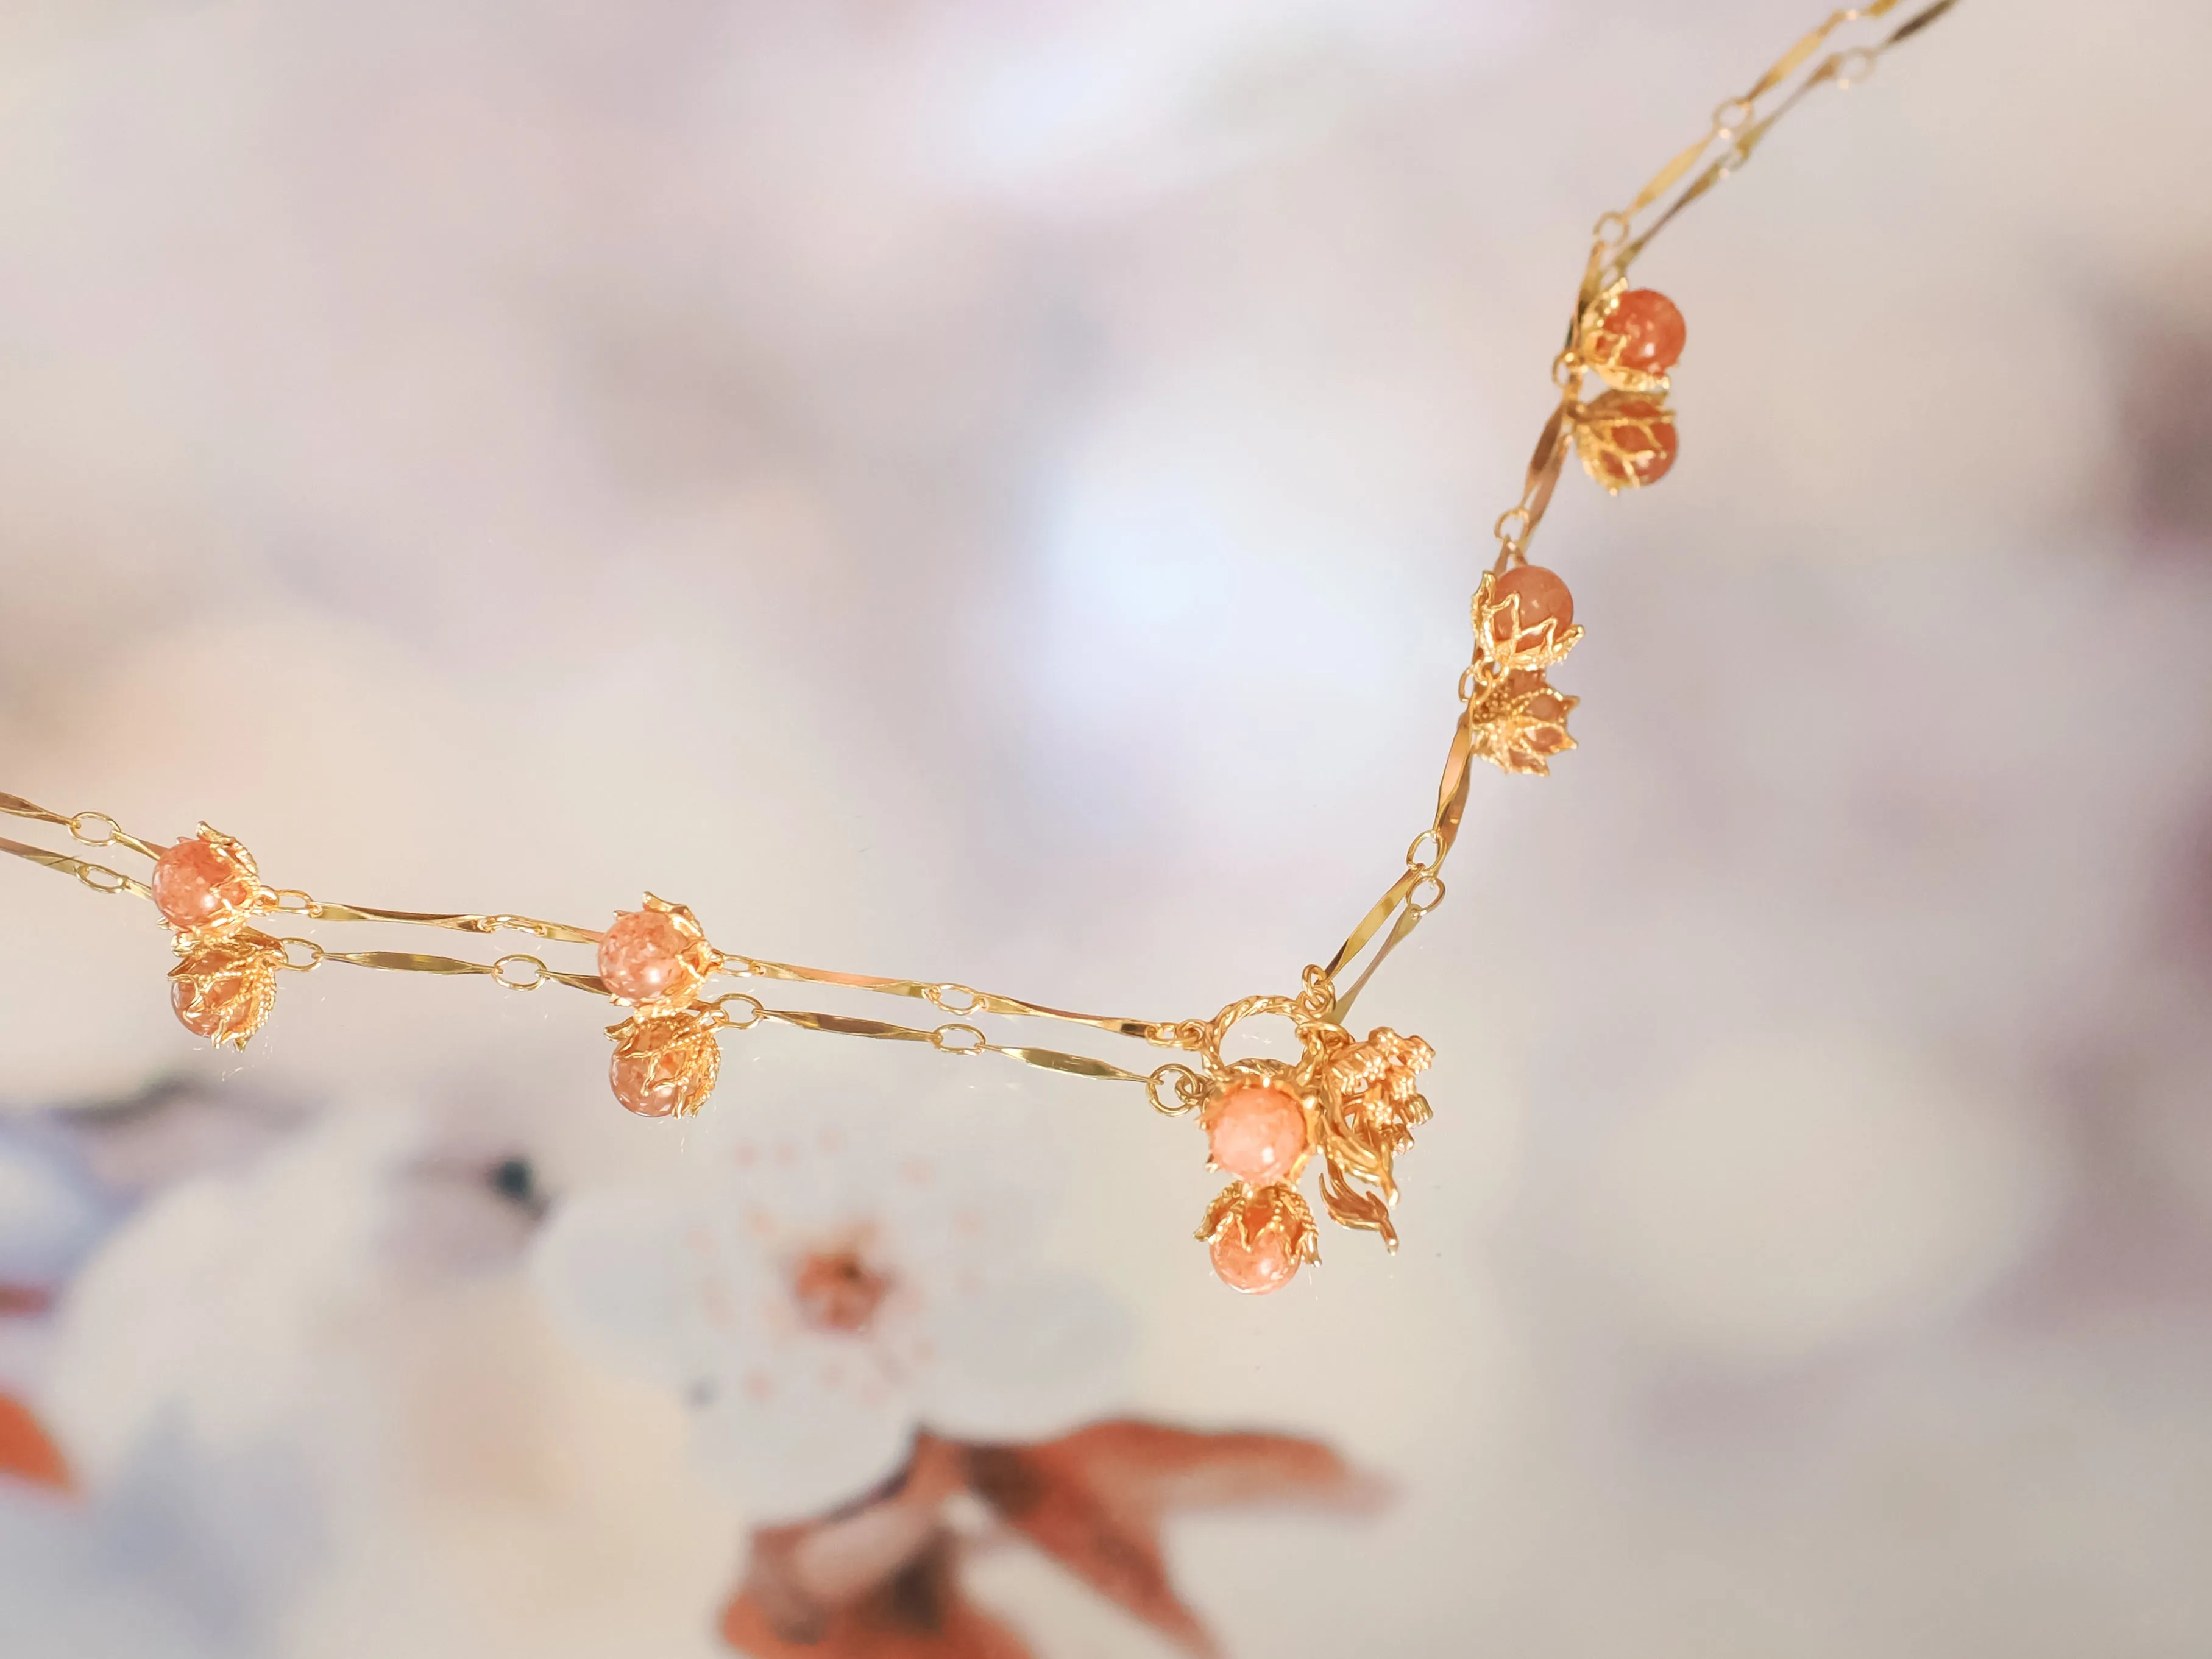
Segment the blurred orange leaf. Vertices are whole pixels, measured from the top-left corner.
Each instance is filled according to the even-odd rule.
[[[1015,1633],[969,1601],[958,1581],[955,1540],[940,1534],[923,1553],[865,1595],[835,1607],[778,1599],[763,1584],[751,1582],[727,1605],[720,1632],[727,1644],[754,1659],[1032,1659],[1031,1650]]]
[[[0,1474],[64,1492],[75,1491],[75,1479],[64,1457],[33,1412],[26,1405],[9,1395],[0,1394]]]
[[[1044,1445],[972,1448],[970,1485],[1005,1520],[1080,1579],[1197,1656],[1218,1651],[1212,1636],[1174,1590],[1159,1539],[1159,1521],[1167,1510],[1296,1501],[1349,1504],[1370,1501],[1376,1489],[1324,1445],[1291,1437],[1250,1433],[1207,1434],[1131,1421],[1100,1424]]]

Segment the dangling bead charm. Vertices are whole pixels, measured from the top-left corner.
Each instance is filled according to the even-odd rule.
[[[621,914],[601,937],[598,955],[599,975],[612,1000],[637,1010],[632,1018],[608,1029],[617,1045],[610,1066],[610,1084],[619,1103],[639,1116],[662,1117],[695,1114],[715,1087],[720,1056],[716,1031],[726,1021],[719,1006],[696,1005],[698,988],[722,961],[690,908],[647,895],[642,909]]]
[[[276,970],[283,956],[275,942],[251,929],[242,929],[231,937],[210,940],[192,948],[170,973],[172,1008],[185,1028],[219,1046],[228,1042],[241,1050],[268,1018],[276,995]]]
[[[637,1017],[609,1029],[617,1043],[610,1068],[610,1083],[620,1104],[641,1117],[665,1117],[695,1114],[714,1089],[718,1078],[720,1053],[715,1030],[720,1022],[719,1010],[692,1007],[661,1014]]]
[[[276,908],[278,896],[261,884],[254,859],[243,845],[203,823],[196,834],[164,850],[156,860],[150,886],[155,903],[173,936],[173,949],[182,959],[170,973],[172,1009],[185,1029],[219,1045],[228,1043],[240,1049],[266,1021],[276,998],[276,969],[284,962],[282,945],[246,925],[252,917]]]
[[[1574,432],[1578,455],[1590,477],[1611,493],[1656,483],[1673,465],[1680,445],[1673,415],[1662,398],[1617,390],[1610,391],[1576,412]]]
[[[1267,1295],[1288,1284],[1304,1263],[1319,1261],[1317,1231],[1310,1206],[1294,1187],[1281,1182],[1255,1188],[1240,1181],[1221,1192],[1209,1207],[1198,1237],[1209,1243],[1212,1261],[1217,1275],[1231,1288],[1249,1295]]]

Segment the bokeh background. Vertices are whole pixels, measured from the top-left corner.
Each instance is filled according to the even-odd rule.
[[[20,0],[0,9],[0,787],[167,836],[211,818],[283,884],[368,902],[602,918],[647,888],[690,902],[726,947],[1166,1018],[1294,983],[1386,884],[1429,805],[1489,522],[1514,496],[1589,229],[1815,18],[1796,0],[634,0],[617,5]],[[1538,545],[1577,592],[1577,750],[1546,781],[1479,777],[1447,903],[1370,989],[1362,1014],[1434,1041],[1436,1121],[1403,1164],[1402,1253],[1332,1232],[1323,1267],[1258,1302],[1220,1290],[1188,1233],[1211,1191],[1195,1133],[1104,1085],[787,1031],[735,1038],[714,1111],[791,1125],[806,1087],[974,1129],[988,1096],[994,1157],[1035,1179],[1034,1261],[1103,1293],[1124,1322],[1110,1409],[1197,1428],[1264,1427],[1322,1439],[1394,1490],[1372,1514],[1228,1514],[1170,1524],[1176,1579],[1230,1654],[1727,1659],[2185,1659],[2212,1637],[2212,363],[2210,12],[2179,0],[1972,0],[1845,95],[1818,94],[1638,266],[1686,313],[1680,465],[1661,487],[1615,502],[1571,477]],[[46,1288],[0,1320],[0,1378],[49,1425],[76,1489],[0,1488],[0,1649],[27,1656],[708,1656],[756,1516],[689,1449],[684,1399],[565,1340],[530,1265],[542,1216],[610,1183],[676,1182],[703,1142],[612,1108],[599,1010],[567,994],[327,969],[295,981],[246,1057],[210,1055],[173,1024],[149,914],[11,860],[0,873],[0,1279]],[[1159,1632],[1016,1551],[971,1576],[1045,1659],[1173,1652]]]

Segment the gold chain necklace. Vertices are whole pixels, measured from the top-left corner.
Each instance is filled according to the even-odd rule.
[[[1401,872],[1325,963],[1307,966],[1297,994],[1245,996],[1208,1019],[1161,1022],[1074,1012],[953,982],[890,978],[808,968],[720,951],[689,908],[651,896],[601,931],[507,914],[434,914],[338,903],[265,884],[246,847],[209,826],[164,848],[96,811],[65,815],[0,793],[0,812],[65,829],[81,846],[125,848],[154,863],[149,881],[81,858],[0,837],[0,849],[75,877],[95,890],[151,900],[181,959],[169,975],[175,1014],[196,1035],[242,1048],[272,1012],[280,971],[309,972],[331,963],[372,969],[484,976],[514,992],[559,982],[631,1011],[611,1028],[612,1091],[632,1113],[664,1118],[696,1113],[715,1086],[723,1035],[769,1021],[812,1031],[927,1045],[949,1055],[997,1054],[1044,1070],[1143,1087],[1158,1112],[1195,1115],[1208,1134],[1210,1165],[1233,1178],[1209,1206],[1199,1232],[1222,1279],[1246,1293],[1270,1292],[1319,1255],[1316,1221],[1297,1183],[1317,1156],[1324,1206],[1338,1224],[1375,1231],[1395,1250],[1394,1162],[1431,1112],[1417,1084],[1434,1056],[1428,1043],[1384,1027],[1357,1038],[1346,1023],[1352,1006],[1378,966],[1445,897],[1441,871],[1460,829],[1474,761],[1514,774],[1546,775],[1551,758],[1574,746],[1566,722],[1578,700],[1553,688],[1547,676],[1582,637],[1566,583],[1526,556],[1572,448],[1589,477],[1612,494],[1654,483],[1673,465],[1678,442],[1668,374],[1686,337],[1681,314],[1662,294],[1627,288],[1627,270],[1665,225],[1747,160],[1772,125],[1815,88],[1863,81],[1882,54],[1937,20],[1956,0],[1938,0],[1860,45],[1824,52],[1838,31],[1887,18],[1901,0],[1834,12],[1796,44],[1744,94],[1717,106],[1706,132],[1669,161],[1626,207],[1598,220],[1565,345],[1552,366],[1559,396],[1538,441],[1518,501],[1496,520],[1499,552],[1471,599],[1474,652],[1456,687],[1461,708],[1430,823],[1410,843]],[[278,918],[319,923],[397,922],[484,935],[515,930],[549,943],[597,946],[597,974],[565,971],[521,952],[490,961],[391,951],[343,951],[253,926]],[[744,989],[707,994],[716,978],[832,985],[924,1001],[948,1019],[927,1027],[771,1006]],[[1187,1055],[1145,1073],[1070,1051],[993,1042],[975,1018],[1033,1018],[1088,1027]],[[1298,1042],[1297,1060],[1228,1060],[1223,1048],[1233,1027],[1257,1015],[1288,1018]]]

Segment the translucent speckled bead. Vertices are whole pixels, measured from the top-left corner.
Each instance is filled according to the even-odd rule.
[[[1592,343],[1597,350],[1621,368],[1647,374],[1662,374],[1680,359],[1686,341],[1686,326],[1680,312],[1665,295],[1652,289],[1632,289],[1622,294],[1612,311],[1595,330]]]
[[[174,927],[198,933],[222,927],[250,913],[259,883],[249,863],[231,848],[204,836],[185,838],[164,851],[155,864],[151,884],[154,899],[165,921]]]
[[[1291,1177],[1302,1164],[1308,1148],[1308,1125],[1304,1109],[1297,1099],[1283,1089],[1250,1083],[1230,1089],[1210,1109],[1205,1120],[1212,1166],[1256,1187]]]

